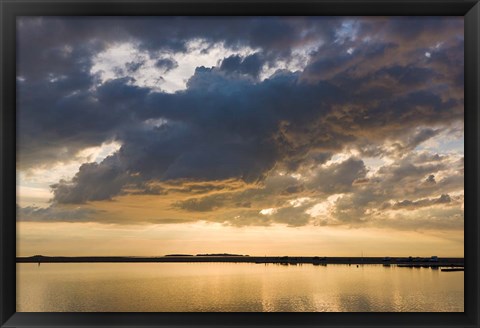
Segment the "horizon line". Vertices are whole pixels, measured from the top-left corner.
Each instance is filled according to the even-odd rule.
[[[38,254],[26,256],[16,256],[16,258],[45,257],[79,258],[91,257],[102,258],[106,257],[113,258],[149,258],[172,257],[206,257],[204,256],[213,257],[213,256],[220,257],[259,257],[257,258],[266,257],[291,257],[314,258],[316,257],[323,258],[388,258],[392,259],[397,258],[435,258],[433,257],[442,258],[464,258],[464,256],[440,256],[436,255],[422,256],[415,255],[415,256],[410,255],[406,256],[358,256],[339,256],[317,255],[254,255],[244,254],[222,253],[205,253],[203,254],[170,254],[146,256],[140,255],[67,255],[46,255]]]

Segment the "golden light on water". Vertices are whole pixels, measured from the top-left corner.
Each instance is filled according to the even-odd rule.
[[[17,311],[22,312],[91,312],[241,312],[463,312],[463,272],[448,273],[426,268],[403,268],[374,265],[355,266],[341,265],[316,266],[309,264],[290,266],[279,265],[216,263],[173,263],[55,264],[44,263],[39,266],[32,264],[17,264]]]

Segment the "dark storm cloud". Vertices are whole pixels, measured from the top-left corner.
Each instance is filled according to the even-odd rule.
[[[231,46],[248,45],[261,48],[267,57],[274,53],[282,53],[281,48],[290,49],[294,46],[313,40],[320,40],[332,47],[338,28],[342,26],[343,19],[327,18],[308,19],[304,18],[250,18],[246,19],[216,18],[141,18],[53,18],[21,18],[18,23],[19,67],[18,75],[26,80],[19,84],[20,114],[19,124],[25,124],[25,128],[21,127],[20,141],[28,151],[21,152],[20,164],[26,167],[45,161],[66,160],[73,157],[77,151],[87,146],[99,145],[103,140],[114,138],[116,133],[115,125],[118,118],[103,120],[109,123],[110,127],[99,129],[85,140],[71,124],[82,125],[73,118],[70,123],[66,118],[72,114],[63,109],[64,118],[49,119],[54,127],[36,119],[35,114],[45,118],[56,117],[48,113],[44,115],[46,109],[54,106],[53,100],[61,99],[69,95],[81,95],[90,100],[96,96],[85,92],[96,83],[95,78],[89,74],[93,56],[111,44],[122,42],[137,42],[149,49],[176,52],[185,47],[175,48],[174,44],[187,42],[196,38],[202,38],[212,42],[222,41]],[[242,59],[238,68],[242,72],[258,74],[260,62],[258,53]],[[69,135],[47,135],[49,147],[39,147],[37,140],[45,132],[54,131],[60,124]],[[364,57],[383,51],[384,45],[370,44],[364,47]],[[386,25],[385,20],[380,19],[365,20],[355,26],[372,25]],[[333,58],[346,58],[359,56],[338,56],[338,52],[346,46],[335,44],[335,51],[331,51]],[[98,122],[100,118],[91,118],[87,112],[84,116],[91,122]],[[136,70],[141,63],[132,62],[129,69]],[[81,105],[86,111],[93,106],[89,102]],[[428,24],[421,23],[420,27],[432,32]],[[340,65],[328,63],[332,69]],[[433,21],[435,26],[444,24]],[[381,110],[388,105],[382,103]],[[68,144],[64,141],[67,136],[69,140]],[[219,23],[223,28],[217,29]],[[42,156],[42,148],[46,154]],[[323,50],[318,53],[323,56]],[[23,153],[33,154],[24,156]],[[80,101],[74,97],[75,102]]]
[[[126,68],[128,71],[128,73],[133,73],[139,70],[144,64],[144,62],[142,61],[138,62],[132,61],[133,62],[129,62],[126,64]]]
[[[251,76],[257,78],[261,70],[263,65],[263,61],[260,54],[256,53],[243,58],[237,55],[233,55],[223,60],[220,66],[220,69],[227,72],[232,73],[246,74]]]
[[[239,178],[249,182],[261,180],[278,163],[283,163],[288,169],[295,169],[313,151],[340,151],[344,146],[355,142],[354,130],[343,121],[325,122],[322,113],[328,118],[333,105],[348,104],[348,98],[340,88],[323,81],[313,84],[299,81],[296,74],[283,73],[257,84],[228,78],[212,69],[199,68],[189,82],[187,91],[175,94],[153,93],[141,88],[129,86],[124,79],[111,81],[99,88],[96,95],[100,104],[110,105],[120,114],[130,112],[121,119],[138,123],[138,129],[134,124],[115,135],[123,145],[117,155],[125,170],[129,172],[138,172],[143,180],[157,179],[164,180],[182,179],[205,180],[219,180],[231,178]],[[367,120],[366,126],[370,134],[375,135],[376,128],[384,130],[386,125],[393,124],[398,131],[412,128],[417,121],[449,120],[448,111],[441,108],[446,105],[434,94],[413,94],[406,99],[392,99],[383,107],[398,111],[395,116],[391,111],[374,108],[367,114],[375,117],[375,123]],[[348,172],[358,172],[346,170],[344,174],[327,174],[323,177],[326,192],[339,192],[345,188],[343,181],[349,177]],[[412,148],[436,134],[435,130],[425,128],[407,140],[408,147]],[[147,129],[142,126],[141,121],[154,118],[163,118],[167,123],[157,128]],[[62,194],[70,188],[76,189],[81,180],[90,178],[85,176],[70,184],[65,184]],[[62,198],[56,197],[58,201],[84,201],[85,199]],[[95,177],[102,166],[95,166],[90,173]],[[116,195],[122,188],[118,185],[112,192],[107,198]],[[418,110],[411,110],[412,106],[418,106]],[[105,132],[99,125],[99,133]],[[99,199],[94,196],[88,200]],[[240,99],[249,99],[248,103]],[[406,174],[414,173],[406,170]],[[432,108],[426,111],[422,108]]]
[[[439,134],[442,131],[439,129],[436,130],[427,128],[421,130],[410,138],[409,138],[407,146],[410,146],[411,148],[412,149],[423,142]]]
[[[119,194],[122,189],[129,180],[130,176],[118,162],[116,156],[107,157],[101,164],[93,163],[83,164],[72,180],[68,181],[62,180],[58,183],[50,186],[54,192],[54,198],[56,202],[63,203],[84,203],[88,201],[109,200],[114,195]]]
[[[304,77],[308,79],[318,79],[323,80],[330,79],[342,73],[348,73],[357,65],[361,63],[367,63],[384,58],[388,50],[394,49],[398,46],[392,43],[366,44],[361,45],[350,53],[348,51],[350,48],[344,44],[334,43],[327,47],[323,47],[311,56],[310,61],[304,72]]]
[[[352,18],[349,30],[348,37],[321,48],[312,55],[308,64],[303,73],[303,78],[310,80],[327,79],[333,83],[348,87],[365,101],[387,99],[420,91],[442,95],[442,90],[449,90],[452,98],[460,104],[463,102],[463,89],[459,90],[459,83],[463,70],[458,68],[463,66],[463,21],[458,19],[438,20],[434,18],[412,17],[380,18]],[[406,38],[411,32],[414,36]]]
[[[127,86],[124,80],[111,81],[98,90],[98,102],[113,105],[120,113],[125,108],[137,108],[124,119],[136,118],[140,121],[156,117],[164,118],[167,123],[157,128],[148,129],[134,126],[116,135],[122,146],[116,157],[126,171],[139,173],[141,179],[147,180],[154,179],[167,180],[182,179],[205,180],[220,180],[237,177],[251,183],[263,178],[277,162],[295,155],[301,157],[313,147],[339,148],[341,144],[324,131],[320,132],[324,141],[314,141],[314,134],[298,145],[287,141],[280,143],[273,137],[280,121],[287,120],[291,123],[288,132],[294,134],[297,128],[308,130],[308,122],[313,121],[323,111],[329,108],[321,103],[338,102],[339,92],[324,82],[314,85],[298,84],[295,75],[283,75],[263,82],[257,86],[241,81],[229,80],[221,75],[207,69],[199,69],[190,81],[188,91],[176,94],[148,93],[143,89]],[[57,197],[61,194],[69,194],[68,189],[76,190],[83,180],[102,182],[104,165],[110,165],[105,162],[94,166],[72,182],[54,186],[56,201],[85,201],[83,197],[78,199]],[[300,106],[296,116],[288,110],[293,106]],[[238,101],[239,97],[252,98],[250,102]],[[111,196],[119,192],[120,188],[113,188]],[[87,200],[99,199],[95,196]]]
[[[389,39],[393,42],[409,45],[414,45],[416,48],[424,42],[435,43],[443,41],[450,38],[463,37],[463,20],[459,19],[447,19],[443,20],[436,17],[380,17],[376,19],[360,18],[357,20],[358,24],[357,38],[360,39],[367,37],[385,39]]]
[[[147,50],[173,53],[186,51],[188,41],[202,39],[209,43],[223,42],[230,47],[248,46],[262,49],[271,54],[284,55],[289,53],[289,48],[313,40],[330,41],[334,36],[335,27],[342,23],[339,19],[327,17],[310,18],[294,17],[288,18],[276,17],[122,17],[23,17],[17,22],[19,53],[19,75],[29,78],[41,77],[47,72],[59,72],[69,68],[72,63],[68,55],[71,48],[74,52],[78,47],[90,47],[92,55],[114,43],[132,42]]]
[[[22,80],[18,84],[18,97],[20,142],[24,151],[20,152],[20,166],[26,168],[45,163],[71,160],[78,151],[86,147],[99,145],[104,141],[115,137],[120,117],[110,117],[98,118],[97,114],[111,116],[110,110],[98,109],[95,94],[91,92],[98,82],[90,73],[94,56],[112,45],[127,42],[138,44],[142,48],[152,52],[151,56],[156,56],[156,51],[172,53],[187,50],[186,43],[200,38],[208,43],[222,42],[231,47],[249,46],[262,49],[272,60],[282,54],[278,50],[282,47],[288,48],[312,38],[331,38],[333,28],[338,22],[327,18],[314,20],[299,18],[290,19],[280,18],[249,18],[241,19],[225,18],[165,17],[157,18],[151,17],[135,18],[91,17],[86,18],[78,17],[65,18],[59,17],[23,17],[18,20],[17,42],[18,46],[17,74]],[[259,61],[255,55],[244,60],[242,69],[254,73]],[[104,122],[109,125],[93,131],[82,122],[83,118],[89,122]],[[54,109],[59,101],[67,101],[68,96],[75,104],[72,108]],[[174,61],[160,60],[158,64],[168,71],[176,65]],[[133,60],[126,68],[130,73],[139,69],[142,63]],[[271,25],[280,32],[265,37],[265,27]],[[111,104],[104,104],[122,118],[129,118],[132,114],[119,113]],[[321,33],[303,33],[304,28],[316,27]],[[80,121],[75,118],[75,108],[84,108]],[[59,135],[55,132],[59,127],[65,131]],[[324,21],[326,25],[317,26],[319,21]],[[79,133],[78,127],[83,127],[84,133]]]
[[[175,60],[167,58],[163,58],[156,61],[155,66],[161,69],[165,72],[167,72],[173,69],[178,67],[178,63]]]
[[[52,185],[55,203],[79,203],[107,200],[124,193],[163,195],[174,189],[155,186],[153,182],[241,180],[264,188],[240,192],[235,196],[193,198],[175,203],[174,207],[187,211],[207,212],[234,204],[249,204],[242,209],[257,223],[282,222],[292,226],[306,224],[310,217],[304,213],[310,202],[297,207],[284,205],[287,197],[348,193],[337,201],[334,215],[341,221],[363,220],[370,205],[379,208],[389,201],[404,202],[408,192],[415,199],[432,199],[432,195],[446,194],[462,187],[461,174],[446,172],[452,164],[440,157],[421,158],[410,154],[417,146],[444,131],[463,118],[463,94],[460,90],[463,71],[463,40],[460,32],[463,22],[456,18],[361,18],[351,23],[352,18],[282,18],[274,17],[254,18],[101,18],[21,18],[18,27],[18,94],[19,168],[26,169],[73,159],[80,150],[114,140],[122,145],[119,151],[99,163],[84,163],[71,181],[60,181]],[[247,56],[235,54],[221,60],[216,67],[198,67],[187,83],[187,89],[170,94],[132,85],[132,78],[113,79],[103,82],[90,72],[96,55],[113,45],[127,42],[147,51],[158,67],[166,72],[177,68],[176,54],[188,51],[188,43],[195,40],[204,40],[206,53],[218,41],[233,50],[248,46],[257,52]],[[399,159],[396,163],[382,167],[374,177],[367,179],[367,170],[362,160],[355,158],[327,166],[323,165],[335,154],[350,148],[359,150],[362,156],[389,156]],[[296,58],[293,50],[312,44],[305,69],[295,72],[280,70],[261,82],[258,76],[264,67],[274,67],[278,60],[289,62]],[[255,202],[263,203],[270,193],[280,194],[277,212],[269,216],[258,215]],[[277,171],[286,173],[309,172],[310,181],[299,181],[285,177],[274,189],[267,177]],[[143,62],[135,59],[127,63],[125,70],[130,74],[142,69]],[[444,172],[443,178],[435,178],[440,170]],[[161,124],[151,125],[152,120],[161,120]],[[177,188],[195,193],[183,185]]]
[[[430,69],[422,67],[402,66],[393,66],[387,68],[383,71],[376,72],[380,75],[385,74],[395,80],[400,84],[411,86],[415,86],[422,85],[427,82],[432,80],[439,75],[438,73]]]
[[[19,142],[21,146],[18,164],[21,168],[28,168],[37,165],[59,161],[67,161],[74,158],[77,152],[87,147],[97,146],[114,139],[118,131],[135,122],[134,117],[135,113],[131,111],[132,106],[139,106],[142,99],[149,91],[128,84],[129,79],[121,79],[108,82],[97,88],[95,92],[83,89],[87,86],[78,89],[65,89],[68,81],[60,80],[56,82],[43,81],[19,86],[18,117]]]

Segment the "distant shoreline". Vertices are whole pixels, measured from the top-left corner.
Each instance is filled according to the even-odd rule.
[[[212,262],[243,263],[254,263],[261,264],[265,263],[280,264],[312,264],[316,265],[335,264],[351,264],[355,265],[366,264],[402,265],[406,266],[455,267],[464,267],[464,258],[434,258],[412,257],[397,257],[393,258],[379,257],[326,257],[278,256],[274,257],[270,256],[249,256],[235,255],[227,256],[205,255],[200,256],[184,255],[179,256],[173,255],[168,256],[152,257],[111,257],[99,256],[77,257],[61,257],[57,256],[53,257],[43,256],[21,257],[16,258],[16,263],[170,263],[199,263]]]

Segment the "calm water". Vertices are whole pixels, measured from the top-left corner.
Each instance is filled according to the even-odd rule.
[[[272,264],[198,263],[107,263],[85,264],[26,264],[17,264],[17,312],[95,311],[130,312],[237,311],[241,312],[284,311],[289,312],[298,311],[369,312],[392,311],[411,312],[424,311],[431,312],[441,311],[454,312],[464,312],[464,272],[444,272],[427,268],[399,268],[395,266],[365,265],[360,267],[344,265],[314,266],[310,264],[284,266]]]

